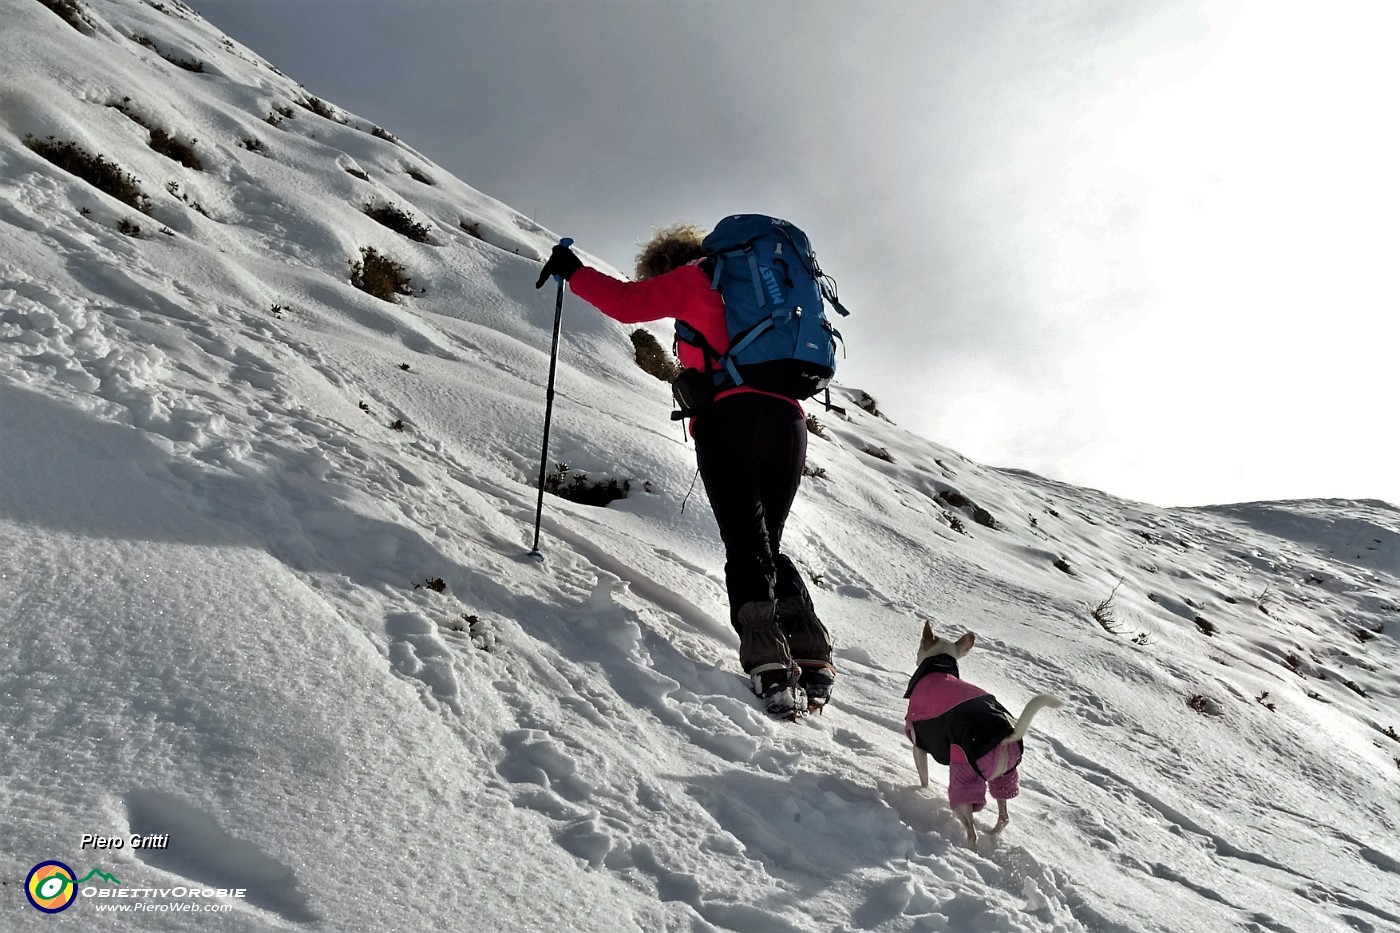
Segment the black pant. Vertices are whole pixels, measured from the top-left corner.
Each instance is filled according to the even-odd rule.
[[[747,603],[799,596],[810,606],[810,598],[797,568],[780,551],[783,529],[802,478],[807,442],[805,415],[794,404],[775,397],[745,393],[721,399],[694,421],[698,465],[726,550],[725,574],[732,623],[737,629],[737,609]]]

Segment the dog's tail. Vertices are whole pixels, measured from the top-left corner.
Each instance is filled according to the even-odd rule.
[[[1029,730],[1033,718],[1040,710],[1047,707],[1056,708],[1064,706],[1064,701],[1051,694],[1041,694],[1032,698],[1027,704],[1017,722],[1015,729],[1005,742],[1014,742],[1022,740]]]

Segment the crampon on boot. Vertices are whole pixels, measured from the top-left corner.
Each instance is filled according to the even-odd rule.
[[[763,703],[767,713],[777,718],[794,720],[808,711],[808,700],[799,682],[798,668],[779,664],[761,665],[749,672],[753,691]]]
[[[805,695],[808,713],[821,713],[825,706],[829,702],[836,678],[837,671],[833,665],[825,661],[800,660],[796,661],[800,670],[799,687]]]

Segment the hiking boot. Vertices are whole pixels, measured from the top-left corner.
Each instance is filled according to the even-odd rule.
[[[800,670],[799,687],[805,695],[809,712],[820,713],[830,699],[836,678],[837,671],[831,664],[817,661],[797,661]]]
[[[832,647],[829,634],[809,603],[800,596],[791,596],[778,601],[778,626],[784,631],[792,657],[800,669],[800,683],[812,711],[820,710],[829,701],[837,673],[832,663]]]
[[[776,606],[774,602],[756,602],[747,603],[740,607],[737,614],[737,622],[740,638],[739,658],[742,669],[752,675],[759,667],[787,669],[793,668],[793,658],[786,638],[776,622]]]
[[[768,715],[794,720],[810,708],[803,689],[798,684],[798,668],[773,665],[761,665],[750,673],[752,689],[762,702]]]
[[[740,639],[740,663],[746,674],[750,675],[752,688],[771,715],[793,718],[806,709],[806,701],[798,684],[800,673],[792,658],[786,638],[777,623],[776,604],[771,602],[749,602],[739,608],[737,617]]]

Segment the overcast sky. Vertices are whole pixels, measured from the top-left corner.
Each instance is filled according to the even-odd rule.
[[[1060,2],[761,0],[187,0],[204,16],[323,98],[383,126],[451,172],[624,271],[653,227],[685,219],[707,227],[729,212],[779,214],[806,229],[853,315],[840,324],[849,351],[837,379],[870,392],[894,421],[987,464],[1016,467],[1162,505],[1319,496],[1400,498],[1395,407],[1400,391],[1400,304],[1394,284],[1400,249],[1395,100],[1400,3],[1378,2]]]

